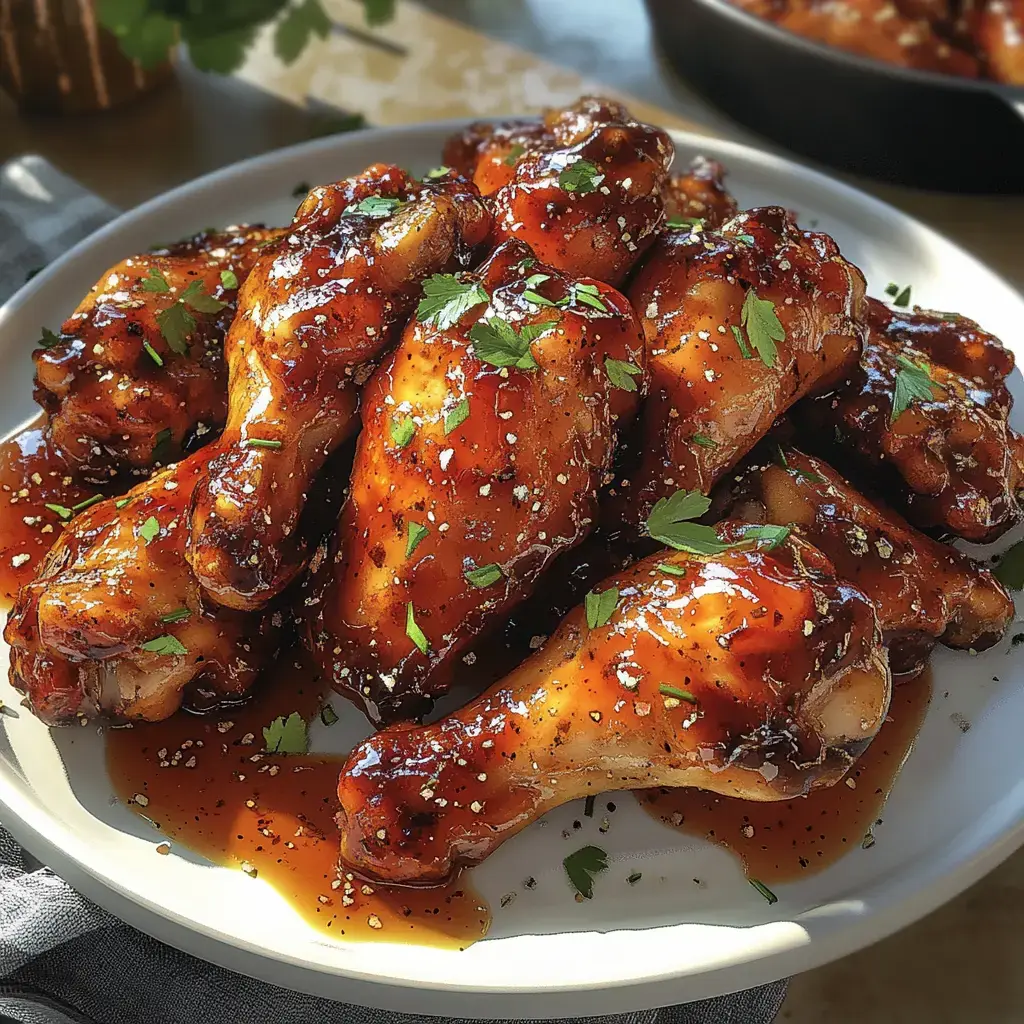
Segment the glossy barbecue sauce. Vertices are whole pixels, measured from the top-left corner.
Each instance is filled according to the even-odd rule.
[[[0,444],[0,605],[10,607],[20,587],[34,577],[42,560],[59,534],[67,517],[45,506],[52,504],[70,512],[74,506],[93,497],[97,488],[72,480],[67,464],[49,447],[41,420]]]
[[[266,881],[314,927],[347,940],[400,941],[462,950],[487,933],[491,911],[462,876],[440,888],[385,888],[338,870],[338,833],[334,820],[340,759],[315,755],[265,755],[263,729],[278,717],[297,712],[307,721],[315,718],[325,698],[311,668],[299,666],[276,675],[250,703],[203,715],[180,713],[163,722],[107,730],[107,768],[119,800],[154,823],[167,837],[216,863],[237,868]]]
[[[654,818],[728,848],[742,859],[748,876],[765,883],[790,881],[833,864],[852,848],[873,845],[872,827],[879,822],[884,802],[913,744],[932,696],[929,670],[914,679],[895,687],[888,715],[876,738],[843,780],[830,788],[787,802],[755,802],[717,796],[700,790],[649,790],[636,793],[641,804]]]

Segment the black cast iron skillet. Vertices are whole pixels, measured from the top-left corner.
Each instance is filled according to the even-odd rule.
[[[898,183],[953,192],[1024,193],[1024,88],[893,66],[800,37],[722,0],[646,0],[658,44],[680,74],[711,102],[745,126],[793,150],[840,169]]]

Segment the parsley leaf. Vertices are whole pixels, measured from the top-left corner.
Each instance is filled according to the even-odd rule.
[[[507,154],[502,161],[505,165],[512,167],[525,152],[525,147],[519,143],[515,143],[511,145]]]
[[[659,685],[659,694],[666,696],[673,697],[681,701],[693,704],[698,703],[697,699],[690,691],[681,689],[671,685],[663,683]]]
[[[141,650],[159,655],[176,656],[182,656],[188,653],[187,648],[174,636],[166,634],[157,637],[141,645]]]
[[[227,289],[239,289],[239,282],[236,273],[230,269],[226,269],[220,272],[220,279],[223,287]]]
[[[229,304],[215,298],[205,290],[202,281],[193,280],[181,295],[179,301],[196,311],[206,313],[215,313],[225,308]]]
[[[778,902],[778,897],[763,883],[757,879],[749,877],[748,881],[770,905]]]
[[[703,226],[704,218],[694,217],[674,217],[666,220],[666,227],[673,229],[690,228],[691,231],[699,225]]]
[[[181,302],[176,302],[168,308],[157,313],[156,319],[160,330],[170,349],[177,354],[184,355],[188,352],[188,338],[195,329],[196,325],[196,320]]]
[[[171,288],[165,276],[156,267],[149,267],[146,279],[142,283],[142,290],[146,292],[161,293],[170,292]]]
[[[244,438],[239,443],[241,448],[257,449],[255,448],[279,450],[283,447],[283,441],[279,439],[249,438]]]
[[[710,506],[710,499],[696,491],[677,490],[674,494],[657,502],[651,512],[646,524],[647,533],[654,539],[674,548],[696,554],[714,555],[724,552],[730,546],[721,542],[713,528],[688,522],[703,515]]]
[[[424,176],[423,181],[439,179],[444,177],[450,172],[451,168],[442,165],[429,170]]]
[[[588,628],[593,629],[600,628],[609,622],[617,606],[619,598],[619,590],[613,587],[601,593],[592,591],[588,592],[585,598],[585,609]]]
[[[269,753],[290,754],[305,754],[308,750],[308,731],[306,722],[296,711],[286,717],[278,717],[262,730],[265,743],[265,751]]]
[[[523,298],[537,305],[544,306],[554,306],[557,304],[535,291],[537,287],[550,279],[550,275],[540,273],[536,273],[529,276],[524,282],[526,287],[523,293]]]
[[[570,881],[578,893],[585,899],[591,899],[593,895],[593,876],[607,870],[608,866],[606,852],[595,846],[588,845],[573,853],[563,859],[563,866]]]
[[[472,306],[489,301],[488,294],[479,283],[461,282],[454,274],[434,274],[423,282],[423,296],[417,308],[417,318],[425,323],[433,324],[442,330],[451,328]]]
[[[395,0],[362,0],[364,8],[366,23],[372,27],[386,23],[393,19],[395,12]]]
[[[907,286],[901,289],[899,285],[891,281],[886,287],[885,292],[892,300],[892,305],[898,307],[905,308],[910,305],[912,286]]]
[[[766,544],[768,550],[773,550],[786,541],[792,531],[790,527],[769,524],[749,525],[743,529],[743,539]]]
[[[707,435],[700,433],[695,433],[691,439],[693,444],[705,448],[715,448],[718,446],[716,442]]]
[[[1024,541],[1019,541],[1004,552],[993,573],[1009,590],[1016,591],[1024,590]]]
[[[469,418],[470,412],[470,406],[468,397],[463,397],[463,399],[446,413],[444,417],[443,431],[445,436],[449,434]]]
[[[583,304],[604,313],[609,313],[608,309],[601,297],[599,288],[594,284],[574,283],[570,289],[571,304]],[[559,305],[567,304],[564,299]]]
[[[731,325],[731,330],[739,348],[743,359],[749,359],[753,358],[753,354],[747,344],[742,331],[737,325]]]
[[[629,392],[637,392],[637,384],[631,377],[642,374],[642,369],[629,362],[605,357],[605,371],[612,385],[617,388]]]
[[[147,546],[160,534],[160,528],[158,520],[151,515],[142,525],[139,529],[139,535],[145,542]]]
[[[413,602],[409,602],[407,606],[406,634],[413,642],[422,654],[427,654],[429,647],[429,642],[422,630],[416,622]]]
[[[746,331],[750,344],[760,357],[766,366],[773,368],[777,360],[776,342],[781,341],[785,338],[785,331],[775,312],[775,306],[771,301],[758,298],[755,290],[751,288],[747,291],[741,311],[741,322]]]
[[[80,512],[102,501],[104,496],[99,493],[72,506],[72,512]]]
[[[564,191],[581,195],[595,191],[604,179],[605,175],[600,173],[594,164],[584,159],[580,159],[562,170],[559,176],[559,184]]]
[[[158,367],[164,367],[164,361],[162,357],[153,347],[147,339],[143,343],[143,348],[144,350]]]
[[[349,205],[343,212],[343,216],[361,215],[380,219],[387,218],[403,205],[403,201],[395,197],[370,196],[355,204]]]
[[[668,575],[678,577],[686,577],[686,568],[663,562],[658,564],[657,569]]]
[[[175,623],[189,619],[192,613],[190,609],[183,607],[174,610],[159,617],[158,621],[167,624]]]
[[[41,338],[38,343],[39,348],[48,349],[60,343],[62,338],[48,328],[43,327],[41,333]]]
[[[330,703],[325,703],[321,708],[319,714],[320,719],[323,724],[328,727],[332,726],[340,719],[333,707]]]
[[[154,441],[154,445],[152,451],[153,462],[166,463],[170,454],[171,446],[173,435],[171,428],[164,428],[157,433]]]
[[[487,320],[476,323],[469,332],[470,339],[474,342],[474,353],[484,362],[499,367],[514,366],[521,369],[537,369],[538,365],[532,355],[530,345],[533,340],[545,331],[555,326],[555,321],[525,325],[518,333],[505,318],[493,316]]]
[[[499,565],[492,563],[487,565],[470,570],[466,570],[463,574],[466,580],[475,587],[482,589],[490,586],[502,578],[503,574]]]
[[[47,503],[44,507],[57,515],[63,520],[70,520],[74,514],[70,508],[54,503]]]
[[[429,529],[411,520],[408,524],[408,533],[405,557],[409,559],[421,542],[429,533]]]
[[[901,354],[896,357],[900,368],[896,374],[890,418],[892,424],[910,406],[914,400],[931,401],[935,399],[935,385],[931,377],[927,364],[918,364]]]
[[[412,440],[416,432],[416,425],[411,416],[406,416],[403,420],[399,421],[396,417],[391,419],[389,427],[390,435],[397,448],[402,449],[406,447]]]
[[[278,22],[274,36],[274,50],[278,58],[287,65],[293,64],[308,44],[313,35],[325,40],[330,33],[331,23],[319,0],[303,0],[305,1],[289,8],[284,18]]]

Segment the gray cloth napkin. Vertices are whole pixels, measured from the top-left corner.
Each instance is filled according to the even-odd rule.
[[[411,1024],[432,1019],[363,1008],[298,994],[209,965],[130,928],[84,898],[50,870],[33,861],[0,826],[0,1019],[26,1024],[301,1024]],[[31,274],[119,212],[37,156],[26,156],[0,167],[0,303],[6,300]],[[580,1020],[613,1024],[770,1024],[785,996],[785,981],[733,995],[659,1010]]]

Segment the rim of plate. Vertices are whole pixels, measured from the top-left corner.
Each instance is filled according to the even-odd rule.
[[[142,898],[91,855],[88,842],[47,813],[0,768],[0,817],[15,839],[95,903],[150,936],[219,966],[291,989],[400,1012],[492,1018],[515,1016],[533,1018],[615,1013],[723,995],[817,967],[888,936],[952,899],[1024,844],[1024,779],[1015,785],[914,874],[897,873],[857,894],[865,910],[858,918],[829,919],[820,906],[785,920],[736,929],[744,937],[731,955],[688,968],[686,964],[646,974],[637,971],[601,982],[531,985],[529,977],[510,978],[501,984],[483,984],[464,977],[427,983],[421,979],[354,969],[343,964],[327,968],[215,928],[188,921],[171,909]],[[370,136],[395,140],[442,136],[471,122],[463,118],[403,126],[367,129],[287,147],[240,161],[180,185],[124,213],[59,256],[0,307],[0,333],[10,313],[65,268],[136,220],[251,174],[287,168],[303,158],[346,149]],[[829,175],[752,146],[690,132],[668,130],[674,141],[686,149],[755,165],[771,174],[785,175],[876,216],[898,222],[930,246],[944,249],[1002,288],[1024,308],[1024,297],[996,272],[938,232],[895,207]],[[494,939],[505,944],[528,938],[543,942],[572,942],[588,935],[626,943],[635,932],[626,929],[602,933],[576,932]],[[643,929],[671,937],[674,930],[689,926],[685,922]],[[430,993],[430,1006],[423,1006],[416,996]],[[388,946],[380,946],[382,963],[387,961]]]

